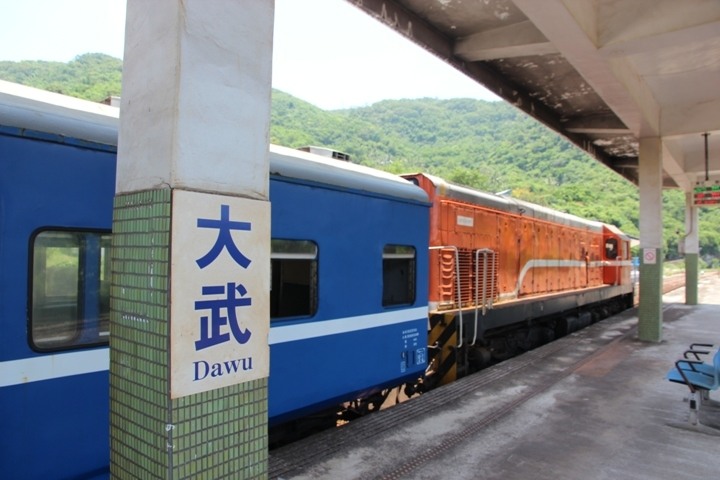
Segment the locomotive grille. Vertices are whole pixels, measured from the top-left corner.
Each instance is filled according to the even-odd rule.
[[[492,307],[493,302],[498,298],[498,255],[493,251],[485,249],[474,250],[470,249],[441,248],[438,256],[439,268],[439,293],[440,297],[439,308],[443,310],[472,307]]]

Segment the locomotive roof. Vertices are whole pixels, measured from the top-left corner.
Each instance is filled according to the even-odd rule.
[[[578,228],[587,229],[600,232],[603,226],[601,222],[589,220],[542,206],[516,199],[479,191],[457,185],[452,184],[436,176],[422,174],[432,182],[438,195],[468,203],[520,215]]]
[[[117,146],[119,115],[118,108],[0,80],[0,126],[27,129],[104,145]],[[367,167],[280,146],[270,145],[270,175],[290,178],[413,201],[428,203],[427,195],[423,190],[401,177]]]

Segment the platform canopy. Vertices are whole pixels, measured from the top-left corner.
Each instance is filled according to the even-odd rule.
[[[454,66],[496,94],[567,138],[634,184],[638,183],[639,137],[661,137],[663,145],[663,187],[689,190],[708,175],[711,181],[720,180],[720,0],[348,0],[359,8]],[[706,172],[704,133],[709,133],[709,165]]]

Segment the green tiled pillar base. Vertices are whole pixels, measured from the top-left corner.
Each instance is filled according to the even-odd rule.
[[[695,254],[685,254],[685,275],[686,297],[686,305],[698,305],[698,292],[699,270],[699,256],[696,252]]]
[[[267,378],[177,399],[170,399],[169,389],[170,251],[171,190],[163,189],[120,195],[115,198],[113,227],[110,358],[110,416],[111,474],[114,479],[263,478],[267,477]]]
[[[660,342],[662,339],[662,290],[663,270],[662,253],[661,249],[656,249],[656,263],[652,264],[647,264],[643,261],[640,266],[640,294],[638,336],[640,340],[654,342]],[[649,249],[643,249],[644,252]]]

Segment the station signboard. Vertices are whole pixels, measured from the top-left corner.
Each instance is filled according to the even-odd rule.
[[[171,397],[176,398],[267,377],[269,372],[269,331],[270,202],[179,190],[173,192],[171,275],[171,379],[170,383]]]

